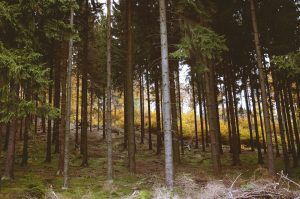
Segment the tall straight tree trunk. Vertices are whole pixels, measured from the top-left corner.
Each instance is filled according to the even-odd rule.
[[[207,93],[205,91],[204,84],[205,86],[204,81],[205,83],[205,78],[203,78],[203,82],[202,80],[201,86],[203,97],[203,105],[204,113],[205,129],[205,139],[207,148],[209,145],[209,137],[208,128],[209,130],[208,119],[207,108],[206,104],[207,98]]]
[[[54,72],[55,70],[54,79],[54,107],[58,109],[60,109],[60,90],[60,66],[56,61]],[[58,153],[59,149],[58,141],[59,131],[59,125],[60,121],[59,118],[56,118],[54,121],[53,130],[53,134],[52,143],[55,144],[55,148],[54,153]]]
[[[172,61],[170,65],[170,71],[169,75],[170,81],[170,93],[171,101],[172,107],[171,105],[172,123],[172,136],[173,142],[173,160],[175,164],[179,164],[180,162],[180,146],[179,141],[180,137],[179,134],[178,125],[177,106],[176,95],[175,76],[174,78],[175,72],[175,68],[179,66],[178,65],[176,62],[177,61]]]
[[[149,76],[149,72],[147,69],[146,73],[146,77],[147,91],[147,100],[148,116],[148,136],[149,134],[148,140],[149,150],[152,150],[152,140],[151,123],[151,109],[150,105],[151,101],[150,96],[150,89]]]
[[[227,122],[228,134],[228,140],[230,148],[230,152],[231,154],[233,150],[232,149],[232,136],[231,127],[230,110],[229,102],[228,95],[229,97],[228,86],[229,86],[227,80],[226,82],[226,78],[224,81],[224,85],[226,105]]]
[[[266,146],[265,137],[264,128],[262,116],[261,109],[260,99],[261,100],[258,88],[256,91],[257,97],[258,109],[259,113],[257,114],[259,114],[260,122],[262,137],[263,145],[264,153],[266,154],[267,151]]]
[[[88,166],[87,142],[88,117],[87,104],[88,98],[87,89],[88,85],[87,78],[87,68],[86,70],[88,63],[88,46],[89,42],[88,37],[89,29],[88,25],[89,9],[89,4],[88,0],[85,0],[84,13],[84,21],[85,23],[83,29],[84,27],[83,33],[84,31],[83,50],[83,64],[84,66],[82,70],[82,92],[81,99],[82,97],[81,104],[81,123],[82,121],[81,128],[81,146],[82,162],[81,166],[85,167]]]
[[[292,93],[291,89],[292,85],[291,83],[288,83],[286,87],[287,87],[288,96],[285,96],[289,98],[289,104],[291,112],[293,124],[293,131],[294,129],[295,138],[297,149],[297,156],[299,160],[300,156],[300,140],[299,135],[297,122],[294,106]]]
[[[69,187],[69,153],[70,125],[71,110],[72,90],[72,64],[73,58],[72,60],[73,52],[73,40],[71,36],[69,40],[68,59],[67,71],[66,82],[66,109],[62,111],[65,111],[65,131],[64,136],[65,134],[64,153],[64,165],[63,172],[64,178],[63,189],[68,189]],[[71,8],[70,15],[70,27],[73,27],[74,13],[73,8]]]
[[[13,118],[11,121],[10,131],[9,136],[7,152],[7,156],[5,164],[5,168],[4,173],[1,179],[6,179],[11,180],[9,179],[14,179],[14,172],[15,154],[15,147],[17,126],[17,119]]]
[[[6,125],[5,132],[5,142],[3,148],[4,151],[7,151],[8,147],[9,138],[10,130],[11,123],[9,121]]]
[[[278,142],[276,126],[275,121],[273,109],[272,96],[271,97],[270,83],[269,85],[267,74],[266,76],[266,83],[268,96],[268,100],[269,104],[272,126],[274,134],[275,141],[276,157],[280,157],[279,147]]]
[[[238,107],[238,103],[236,95],[237,95],[235,87],[235,82],[232,84],[233,88],[233,95],[234,109],[234,113],[236,125],[236,130],[237,140],[237,144],[239,153],[241,153],[241,147],[240,136],[239,121]]]
[[[202,150],[204,153],[205,151],[205,144],[204,127],[203,115],[202,100],[202,95],[200,87],[200,81],[201,77],[200,79],[198,72],[197,75],[197,86],[198,96],[199,110],[200,124],[201,134]]]
[[[22,159],[21,164],[22,166],[26,166],[28,162],[28,145],[29,133],[31,117],[29,114],[25,116],[25,122],[24,133],[23,144]],[[28,85],[25,92],[25,97],[26,101],[30,101],[32,95],[30,86]]]
[[[144,122],[145,124],[144,119],[144,87],[143,82],[144,82],[143,78],[143,74],[141,72],[140,79],[140,114],[141,122],[140,120],[141,124],[141,144],[144,144],[144,139],[145,129]]]
[[[254,151],[253,137],[252,126],[251,118],[251,114],[249,106],[248,91],[247,80],[245,80],[244,85],[245,102],[246,106],[247,118],[249,130],[250,136],[250,143],[251,151]]]
[[[66,118],[66,94],[66,82],[67,68],[66,66],[67,62],[63,61],[62,64],[61,83],[62,90],[61,95],[61,120],[60,124],[59,141],[58,139],[59,145],[59,155],[58,168],[57,175],[61,175],[63,174],[64,166],[64,154],[65,146],[64,148],[65,140],[65,136]],[[68,52],[67,51],[67,45],[68,44],[64,43],[64,52]],[[64,54],[65,57],[65,53]]]
[[[184,147],[183,132],[182,115],[181,98],[180,80],[179,71],[179,65],[176,69],[176,79],[177,89],[178,101],[178,105],[179,121],[179,127],[180,127],[179,129],[180,139],[181,153],[184,154]]]
[[[97,101],[97,129],[99,132],[100,128],[100,100],[98,96]]]
[[[232,85],[228,85],[228,93],[229,107],[231,124],[232,144],[232,156],[233,154],[232,163],[234,165],[238,165],[240,164],[239,149],[238,135],[236,130],[236,120],[235,116],[234,101],[233,96],[236,93],[232,92]]]
[[[290,113],[290,109],[288,100],[288,96],[285,86],[283,89],[283,95],[281,92],[281,101],[284,102],[283,108],[284,106],[285,108],[285,113],[288,127],[289,131],[289,136],[291,144],[291,149],[293,160],[294,167],[298,166],[298,162],[297,153],[295,146],[295,142],[294,135],[292,124]]]
[[[255,136],[256,141],[256,145],[258,156],[258,164],[263,164],[263,159],[261,150],[261,146],[259,134],[258,128],[257,115],[256,108],[256,104],[254,92],[252,79],[250,77],[250,86],[251,90],[252,106],[253,112],[254,124]]]
[[[276,108],[278,119],[279,128],[281,141],[283,155],[283,159],[284,163],[285,172],[288,172],[289,168],[289,159],[287,147],[285,135],[285,132],[283,124],[282,113],[282,109],[279,100],[279,95],[278,86],[274,85],[274,95],[276,106]],[[275,81],[274,77],[273,80],[274,81]]]
[[[18,125],[18,121],[16,116],[13,116],[11,120],[10,130],[8,137],[8,143],[6,159],[5,164],[4,173],[1,179],[7,179],[9,180],[14,179],[14,171],[15,155],[16,135]],[[13,97],[13,99],[12,100],[16,102],[18,101],[18,96],[19,86],[17,85],[13,82],[11,82],[10,87],[10,92]],[[18,111],[16,109],[16,107],[11,106],[13,107],[9,107],[10,110],[14,112],[14,111]]]
[[[209,71],[205,73],[206,92],[208,116],[209,128],[210,135],[211,141],[211,154],[213,163],[214,173],[215,175],[219,175],[221,172],[221,166],[219,146],[218,140],[217,123],[217,114],[216,116],[217,105],[215,99],[215,79],[213,67],[210,63],[209,66]]]
[[[277,87],[279,88],[278,89],[279,95],[278,93],[280,100],[282,109],[281,109],[282,111],[284,126],[286,133],[287,140],[288,144],[288,152],[292,154],[293,155],[294,153],[292,147],[292,145],[290,137],[290,132],[291,130],[288,124],[286,112],[286,107],[283,96],[282,95],[282,85],[281,85]]]
[[[160,14],[160,27],[161,49],[161,57],[162,61],[161,65],[162,71],[162,93],[163,101],[162,99],[163,125],[164,136],[165,152],[165,169],[166,185],[171,188],[173,187],[173,180],[174,176],[173,171],[172,136],[172,132],[171,109],[170,86],[169,73],[168,52],[167,29],[166,8],[166,4],[165,0],[159,0]]]
[[[93,97],[94,93],[93,92],[93,87],[91,84],[91,89],[90,98],[91,102],[90,100],[90,113],[89,117],[90,115],[89,124],[90,132],[92,132],[93,124],[93,103],[94,103],[93,99],[94,101]]]
[[[111,49],[112,45],[111,24],[111,0],[107,0],[107,51],[107,85],[106,83],[107,89],[106,87],[107,95],[107,104],[106,102],[107,110],[106,120],[107,148],[107,157],[108,155],[107,164],[107,178],[109,183],[112,183],[113,177],[113,172],[112,174],[113,169],[112,160],[112,140],[111,113],[111,100],[112,96],[111,77]]]
[[[158,77],[156,77],[155,80],[155,98],[156,114],[156,126],[157,142],[157,154],[160,154],[161,152],[162,145],[161,130],[161,122],[160,105],[160,97],[159,90]]]
[[[126,78],[126,99],[125,104],[127,107],[126,121],[127,123],[128,145],[128,161],[129,171],[133,173],[135,173],[136,169],[135,154],[135,140],[134,119],[134,107],[133,86],[133,63],[132,56],[133,49],[132,20],[132,1],[128,0],[127,1],[127,57]]]
[[[76,125],[75,136],[75,148],[76,150],[79,146],[79,94],[80,88],[79,90],[80,84],[80,78],[79,71],[77,68],[76,77],[76,116],[75,121]]]
[[[103,119],[102,123],[103,122],[102,130],[103,132],[103,139],[106,139],[106,92],[104,88],[103,94],[102,107],[103,105],[102,109],[103,113],[102,121]]]
[[[275,168],[274,157],[272,139],[271,127],[270,123],[269,112],[266,93],[265,82],[265,77],[263,69],[262,61],[262,57],[260,44],[258,31],[257,24],[255,9],[254,1],[250,0],[251,13],[253,29],[254,36],[254,40],[256,51],[257,61],[259,73],[260,86],[262,95],[262,103],[264,116],[264,120],[266,131],[266,137],[267,141],[268,163],[269,174],[271,175],[275,175]]]
[[[46,157],[45,162],[50,163],[51,161],[51,147],[52,131],[52,121],[48,116],[47,136],[46,151]],[[48,96],[48,102],[51,106],[52,104],[52,100],[53,98],[52,93],[53,91],[52,84],[49,85]],[[50,74],[50,78],[48,79],[52,80],[53,78],[53,66],[51,63]]]
[[[195,139],[195,148],[197,149],[199,148],[198,139],[198,135],[197,120],[196,102],[195,91],[195,84],[194,86],[195,82],[195,77],[194,77],[195,75],[192,69],[192,75],[191,73],[192,79],[191,78],[192,93],[193,107],[194,119],[194,123]],[[193,67],[192,65],[191,67]]]

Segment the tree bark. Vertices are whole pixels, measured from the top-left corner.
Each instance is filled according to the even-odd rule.
[[[144,144],[145,127],[144,124],[145,126],[144,115],[145,117],[144,112],[144,87],[143,82],[144,82],[143,78],[143,74],[141,72],[140,79],[140,114],[141,130],[141,144]]]
[[[252,79],[250,77],[250,84],[251,92],[252,104],[253,114],[254,122],[254,126],[255,134],[256,144],[258,156],[258,164],[263,164],[263,159],[261,150],[261,146],[259,134],[258,129],[257,115],[256,108],[256,104],[254,92]]]
[[[248,91],[247,80],[245,80],[244,85],[245,100],[246,106],[247,118],[249,130],[250,136],[250,143],[251,151],[254,151],[253,137],[252,126],[251,118],[251,114],[249,106],[249,102],[250,104],[248,97]]]
[[[283,155],[283,159],[284,163],[285,172],[288,172],[289,168],[289,159],[287,147],[286,142],[284,126],[282,122],[283,121],[282,116],[282,109],[279,100],[279,94],[278,87],[274,85],[274,96],[276,105],[276,109],[278,118],[279,129],[280,133],[281,141]],[[275,81],[274,77],[273,80],[274,81]]]
[[[46,155],[45,162],[50,163],[52,158],[51,155],[51,147],[52,131],[52,121],[48,116],[47,136],[46,151]],[[52,93],[53,91],[52,84],[49,85],[48,94],[48,101],[49,105],[52,105],[53,98]],[[53,78],[53,67],[51,63],[50,70],[50,75],[49,79],[52,80]]]
[[[83,59],[82,80],[82,92],[81,99],[82,97],[81,104],[81,146],[82,162],[81,166],[85,167],[88,166],[88,162],[87,143],[87,138],[88,120],[88,116],[87,104],[88,98],[87,89],[88,85],[87,78],[88,54],[88,47],[89,41],[88,37],[89,31],[88,23],[89,11],[89,4],[88,0],[85,0],[84,2],[85,4],[84,9],[85,13],[84,16],[84,21],[85,23],[83,29],[84,27],[83,33],[84,31],[83,46]]]
[[[210,63],[209,67],[209,71],[205,73],[205,79],[206,87],[205,85],[206,91],[207,105],[208,115],[209,129],[211,141],[211,153],[213,164],[214,174],[218,176],[221,172],[221,165],[219,149],[218,137],[217,126],[217,116],[216,114],[217,106],[215,103],[215,80],[213,67]]]
[[[108,155],[107,164],[107,178],[109,183],[112,183],[113,177],[112,152],[112,137],[111,116],[111,96],[112,92],[111,81],[111,49],[112,45],[111,24],[111,0],[107,0],[107,51],[107,85],[106,83],[107,89],[106,87],[107,95],[107,104],[106,102],[107,110],[106,120],[107,148],[107,157]]]
[[[285,96],[289,98],[289,104],[291,112],[293,124],[294,131],[296,144],[297,148],[297,156],[299,160],[300,156],[300,140],[299,135],[297,122],[294,106],[293,98],[291,89],[292,85],[291,83],[288,83],[286,87],[287,87],[288,96]]]
[[[160,103],[159,84],[158,86],[158,77],[156,77],[155,80],[155,97],[156,113],[156,126],[157,142],[157,154],[160,154],[161,152],[162,145],[161,132],[161,124]]]
[[[162,61],[161,65],[162,73],[162,93],[163,101],[162,99],[163,125],[164,136],[165,150],[165,175],[166,179],[165,181],[167,186],[171,188],[173,187],[173,180],[174,176],[173,171],[172,136],[172,132],[171,109],[170,86],[169,74],[168,51],[167,30],[166,7],[165,0],[159,0],[160,16],[160,27],[161,49],[161,57]]]
[[[147,99],[148,115],[148,136],[149,134],[148,140],[149,150],[152,150],[152,137],[151,126],[152,128],[151,123],[151,109],[150,105],[151,101],[150,96],[150,90],[149,75],[149,71],[146,72],[146,76],[147,92]]]
[[[76,127],[75,134],[75,148],[76,150],[79,146],[79,94],[80,88],[79,90],[80,84],[80,78],[79,71],[77,68],[76,77],[76,116],[75,121],[76,125],[75,129]]]
[[[179,129],[180,139],[181,153],[184,154],[184,145],[183,132],[182,115],[181,98],[180,80],[179,71],[179,65],[176,69],[176,75],[177,73],[176,77],[177,87],[178,101],[178,105],[179,121],[179,127],[180,127]]]
[[[127,124],[128,144],[128,161],[129,172],[135,173],[136,169],[135,154],[135,139],[134,118],[134,107],[133,86],[133,64],[132,55],[133,47],[132,22],[132,1],[128,0],[127,1],[127,57],[126,78],[126,101],[127,111],[126,120]]]
[[[293,167],[297,167],[298,166],[298,162],[297,153],[295,146],[295,142],[294,138],[292,125],[290,113],[290,108],[288,104],[288,95],[286,89],[287,88],[283,88],[283,93],[281,93],[280,98],[281,96],[281,100],[283,103],[283,108],[285,108],[285,109],[284,115],[286,115],[286,119],[289,131],[289,136],[291,144],[291,150],[293,161]]]
[[[195,81],[195,77],[194,77],[195,75],[192,69],[192,75],[191,73],[192,78],[191,79],[192,93],[193,107],[194,119],[194,123],[195,139],[195,148],[197,149],[199,148],[198,139],[198,134],[197,119],[196,105],[195,88],[195,84],[194,86]],[[190,66],[193,67],[195,66]]]
[[[271,127],[270,123],[269,112],[266,93],[264,74],[262,63],[262,57],[259,38],[256,16],[255,11],[254,1],[250,0],[251,13],[253,29],[254,36],[254,40],[256,51],[257,61],[259,73],[260,86],[262,95],[262,102],[263,106],[264,120],[266,130],[266,134],[268,153],[268,164],[269,174],[271,175],[275,175],[275,168],[274,157],[272,139]]]
[[[232,86],[230,85],[228,85],[228,92],[229,108],[231,124],[231,131],[232,137],[231,135],[232,141],[232,154],[233,156],[232,161],[232,165],[238,165],[240,164],[239,149],[238,134],[237,136],[236,121],[235,114],[236,109],[234,109],[234,104],[233,95],[235,95],[236,94],[232,92]]]
[[[70,123],[71,111],[72,91],[72,64],[73,58],[72,60],[73,52],[73,40],[71,35],[69,40],[68,59],[67,71],[66,82],[66,101],[65,118],[65,131],[64,136],[65,134],[64,153],[64,165],[63,172],[64,178],[63,189],[68,189],[69,187],[69,149],[70,129],[71,121]],[[73,27],[74,13],[73,8],[71,8],[70,15],[70,27]]]

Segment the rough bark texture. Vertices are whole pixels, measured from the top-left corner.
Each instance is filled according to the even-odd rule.
[[[165,152],[165,169],[166,185],[169,187],[173,187],[173,165],[172,142],[172,132],[171,109],[170,86],[169,74],[168,53],[167,30],[166,7],[165,0],[159,0],[160,14],[160,30],[161,46],[161,50],[162,66],[161,64],[162,72],[162,96],[163,100],[162,101],[163,123],[164,136]]]
[[[134,107],[133,86],[133,65],[132,54],[133,48],[132,43],[133,45],[132,24],[132,2],[131,0],[127,0],[127,57],[126,78],[126,98],[125,102],[127,107],[126,121],[127,123],[126,128],[127,126],[128,142],[128,163],[129,171],[133,173],[135,173],[136,169],[135,156],[135,139],[134,118]]]
[[[151,127],[152,129],[151,122],[151,109],[150,104],[151,106],[150,91],[149,74],[149,73],[147,70],[146,76],[147,92],[147,100],[148,116],[148,140],[149,150],[152,150],[152,136]]]
[[[265,82],[265,77],[262,64],[262,57],[259,38],[255,9],[254,1],[250,0],[251,13],[253,29],[255,46],[256,50],[257,61],[259,73],[260,86],[262,95],[262,102],[263,106],[264,120],[266,131],[266,137],[268,157],[268,164],[269,174],[271,175],[275,175],[275,168],[274,157],[272,139],[271,127],[270,123],[269,112],[266,93]]]
[[[81,165],[85,167],[88,166],[87,142],[88,117],[87,102],[88,101],[87,90],[88,85],[87,78],[87,68],[86,70],[88,63],[88,42],[89,44],[88,35],[89,30],[88,23],[88,12],[89,8],[88,4],[88,0],[85,0],[85,15],[84,13],[85,20],[84,18],[85,23],[84,27],[84,31],[83,31],[85,35],[83,39],[84,39],[83,50],[83,66],[84,64],[82,71],[82,91],[81,112],[81,145],[82,163]]]
[[[111,0],[107,0],[107,51],[107,86],[106,90],[107,92],[107,100],[106,105],[107,109],[106,122],[107,152],[107,158],[108,156],[107,163],[107,178],[109,183],[112,183],[113,177],[113,171],[112,166],[113,168],[112,161],[112,137],[111,116],[111,100],[112,96],[111,79],[111,45],[112,41],[111,28]]]
[[[218,176],[221,172],[221,165],[219,149],[218,137],[217,126],[216,104],[215,103],[215,80],[213,66],[209,64],[209,70],[205,75],[205,83],[207,103],[208,118],[209,128],[211,143],[211,153],[213,164],[214,174]]]
[[[72,62],[73,50],[72,52],[73,46],[73,41],[72,37],[70,37],[69,42],[68,56],[68,60],[66,86],[66,99],[65,120],[65,131],[64,136],[65,134],[64,153],[64,166],[63,170],[64,178],[63,188],[68,190],[69,184],[69,149],[70,129],[70,125],[71,109],[72,89]],[[74,13],[73,8],[71,8],[70,15],[70,26],[73,27]]]

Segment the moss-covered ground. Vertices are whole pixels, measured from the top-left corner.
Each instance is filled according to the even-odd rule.
[[[89,162],[89,167],[81,167],[81,156],[77,148],[76,151],[72,140],[71,148],[70,177],[70,188],[67,190],[62,190],[63,177],[56,175],[58,164],[57,158],[58,154],[52,154],[52,163],[45,163],[45,136],[40,133],[30,138],[29,160],[28,165],[24,167],[20,166],[21,156],[22,142],[17,140],[15,167],[15,179],[1,182],[0,198],[45,198],[45,194],[53,192],[61,198],[124,198],[129,196],[138,190],[138,198],[146,199],[151,197],[151,192],[154,185],[159,183],[163,183],[164,177],[164,159],[163,155],[157,155],[155,150],[149,151],[146,143],[142,145],[137,140],[137,153],[136,158],[137,170],[136,174],[132,174],[127,171],[127,154],[122,145],[123,140],[122,135],[115,135],[113,148],[114,152],[114,180],[111,186],[106,181],[106,146],[100,131],[89,132],[88,148]],[[212,165],[209,152],[203,152],[199,149],[186,150],[184,155],[181,158],[181,163],[175,167],[176,175],[187,174],[191,176],[196,183],[202,184],[213,179],[221,180],[230,182],[237,176],[242,173],[240,179],[245,181],[256,176],[261,177],[268,174],[257,168],[262,168],[267,165],[257,165],[257,157],[256,153],[246,149],[242,151],[241,158],[241,166],[231,166],[231,155],[225,145],[222,157],[222,175],[216,176],[213,174]],[[290,177],[297,181],[300,181],[300,168],[295,168],[290,171]],[[276,160],[277,171],[280,171],[283,167],[282,161],[279,156]],[[2,172],[4,167],[4,159],[2,152],[1,163]],[[153,149],[156,149],[155,143]]]

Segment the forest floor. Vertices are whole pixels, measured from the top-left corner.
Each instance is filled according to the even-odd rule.
[[[46,136],[40,133],[31,137],[30,142],[28,166],[24,167],[20,166],[22,142],[17,141],[15,174],[15,179],[12,181],[5,181],[1,183],[0,198],[12,198],[140,198],[144,199],[151,198],[163,198],[158,194],[162,194],[161,189],[157,191],[162,185],[164,181],[164,155],[156,155],[156,146],[154,142],[152,151],[148,150],[147,138],[144,144],[140,144],[139,135],[137,135],[136,174],[129,173],[127,169],[127,152],[123,150],[123,138],[122,133],[118,134],[114,132],[113,141],[113,149],[114,181],[112,186],[108,186],[106,179],[106,146],[105,142],[102,138],[102,131],[95,130],[92,132],[88,132],[88,143],[89,167],[81,167],[81,157],[79,151],[72,146],[71,151],[70,174],[70,188],[67,190],[62,190],[63,177],[56,175],[58,165],[57,154],[53,154],[52,163],[44,163],[46,140]],[[267,180],[274,183],[277,179],[270,179],[265,169],[261,166],[257,165],[256,154],[248,150],[243,150],[241,156],[241,166],[231,166],[231,157],[227,150],[222,157],[222,175],[218,176],[213,175],[212,165],[209,152],[203,152],[199,149],[186,149],[185,153],[181,158],[181,164],[175,166],[175,171],[176,175],[175,179],[175,193],[183,196],[187,192],[191,192],[191,189],[198,189],[213,185],[210,183],[214,181],[213,194],[221,194],[216,192],[218,188],[227,190],[237,186],[243,186],[260,179]],[[289,177],[297,182],[300,182],[300,169],[296,168],[291,171]],[[276,164],[277,170],[281,170],[283,166],[280,158],[276,158]],[[169,198],[171,193],[165,193],[165,198]],[[3,169],[4,162],[2,157],[1,165]],[[207,194],[212,194],[210,190]]]

